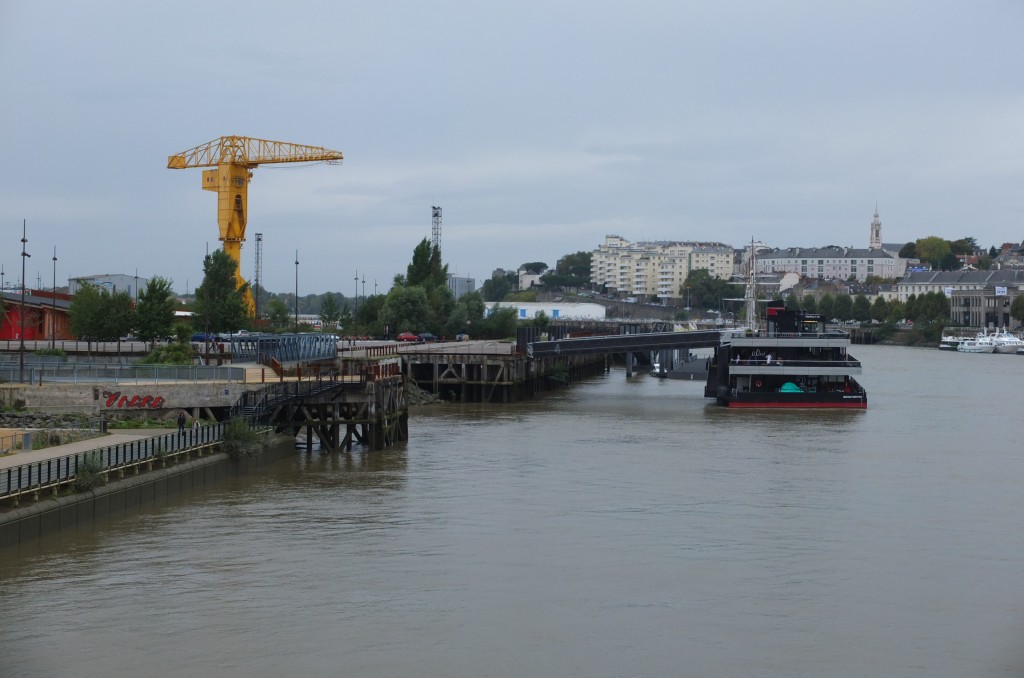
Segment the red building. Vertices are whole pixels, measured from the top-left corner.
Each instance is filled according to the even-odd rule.
[[[24,340],[71,339],[70,322],[68,311],[72,297],[64,293],[26,289],[24,304],[20,293],[5,292],[0,294],[3,304],[3,321],[0,325],[0,340],[20,340],[22,329],[22,310],[24,306]]]

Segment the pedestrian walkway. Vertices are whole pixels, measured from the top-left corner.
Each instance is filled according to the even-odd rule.
[[[37,450],[21,451],[0,457],[0,469],[14,468],[20,466],[104,448],[142,439],[173,433],[177,429],[126,429],[93,438]]]

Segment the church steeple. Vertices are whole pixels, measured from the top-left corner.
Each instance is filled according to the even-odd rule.
[[[869,249],[874,250],[878,250],[882,249],[881,234],[881,222],[879,216],[877,202],[871,224]]]

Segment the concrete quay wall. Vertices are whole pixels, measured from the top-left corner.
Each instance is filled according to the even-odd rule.
[[[294,438],[278,435],[272,438],[269,445],[257,456],[232,459],[225,453],[216,453],[176,465],[113,481],[90,491],[52,498],[44,498],[33,504],[4,510],[0,508],[0,548],[13,546],[48,535],[91,525],[115,515],[135,510],[144,505],[156,503],[170,496],[215,487],[227,478],[243,475],[296,453]]]
[[[179,409],[231,407],[243,393],[261,388],[264,384],[250,384],[219,382],[162,382],[158,383],[97,383],[80,384],[46,383],[39,385],[7,384],[0,386],[0,407],[23,408],[38,411],[74,412],[97,415],[103,413],[158,412]]]

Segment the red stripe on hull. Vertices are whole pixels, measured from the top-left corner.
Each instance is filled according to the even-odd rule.
[[[856,402],[846,403],[840,402],[824,403],[791,403],[769,402],[729,402],[727,406],[731,408],[760,408],[783,409],[810,408],[853,409],[866,409],[868,405],[864,402]]]

